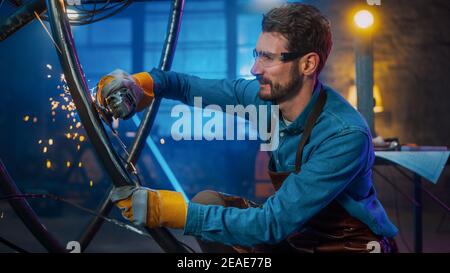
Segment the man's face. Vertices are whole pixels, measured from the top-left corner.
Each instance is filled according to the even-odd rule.
[[[276,101],[279,103],[288,99],[297,93],[300,89],[302,85],[302,76],[299,70],[298,60],[287,62],[281,62],[276,60],[272,63],[257,59],[251,70],[252,74],[256,76],[260,84],[259,97],[264,100]],[[278,57],[281,52],[288,52],[287,47],[287,41],[281,34],[274,32],[262,32],[259,37],[256,47],[256,52],[265,52],[274,53]]]

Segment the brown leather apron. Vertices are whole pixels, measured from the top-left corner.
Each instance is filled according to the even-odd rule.
[[[376,235],[362,222],[348,214],[346,210],[336,201],[333,201],[306,223],[305,228],[289,236],[281,245],[277,245],[275,249],[266,246],[258,247],[254,250],[258,252],[272,251],[276,249],[276,251],[317,252],[370,252],[372,249],[368,243],[374,241],[380,243],[380,252],[391,252],[395,251],[395,242],[391,239],[381,237]],[[303,149],[308,141],[315,123],[322,111],[326,101],[326,92],[322,89],[314,106],[307,118],[302,136],[299,143],[296,155],[295,170],[294,172],[298,174],[301,170]],[[271,158],[269,165],[269,175],[276,191],[281,187],[283,182],[292,172],[276,172],[275,167]]]

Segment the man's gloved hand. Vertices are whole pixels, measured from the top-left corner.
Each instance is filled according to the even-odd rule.
[[[173,228],[183,229],[185,225],[187,214],[187,204],[181,193],[173,191],[161,190],[153,190],[148,188],[132,186],[121,186],[123,187],[114,188],[111,199],[122,211],[122,215],[130,221],[137,225],[143,225],[152,228],[157,228],[163,226]]]
[[[135,112],[143,109],[154,98],[153,87],[153,79],[147,72],[143,72],[131,75],[120,69],[117,69],[101,78],[100,81],[97,85],[97,102],[102,106],[109,109],[114,117],[125,119],[130,118]]]

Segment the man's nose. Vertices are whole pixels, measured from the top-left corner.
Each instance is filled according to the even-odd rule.
[[[257,76],[262,74],[263,67],[262,66],[258,60],[258,58],[256,58],[254,63],[251,69],[251,73],[253,76]]]

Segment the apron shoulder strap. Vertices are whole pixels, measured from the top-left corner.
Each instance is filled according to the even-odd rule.
[[[318,98],[312,110],[309,114],[306,121],[304,130],[301,138],[298,147],[296,155],[295,172],[299,173],[301,169],[303,149],[310,137],[311,133],[316,121],[320,115],[322,111],[326,101],[327,96],[322,86]]]

